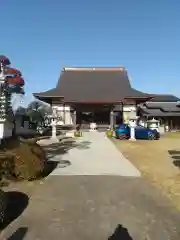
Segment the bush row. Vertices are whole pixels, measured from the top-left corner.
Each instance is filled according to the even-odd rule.
[[[10,139],[1,146],[0,159],[0,179],[5,179],[3,178],[9,179],[13,178],[19,180],[32,180],[38,178],[44,171],[45,166],[46,162],[46,156],[45,152],[42,148],[41,146],[36,143],[36,140],[26,140],[18,138],[14,139]]]
[[[45,170],[46,164],[46,156],[45,152],[41,146],[37,144],[36,140],[27,140],[19,138],[13,138],[3,142],[0,147],[0,180],[8,179],[9,180],[33,180],[41,176]],[[2,225],[3,226],[7,204],[6,193],[0,189],[0,229]]]

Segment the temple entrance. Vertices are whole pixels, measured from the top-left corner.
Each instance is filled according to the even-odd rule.
[[[93,105],[83,104],[85,105],[80,105],[76,106],[76,123],[81,125],[81,129],[89,129],[90,125],[90,123],[95,122],[97,125],[99,131],[103,131],[107,129],[111,124],[112,119],[111,117],[113,106],[111,105]],[[117,124],[121,124],[123,120],[122,117],[122,111],[118,111],[120,112],[113,112],[113,121],[115,125]]]
[[[115,121],[116,125],[119,125],[123,123],[123,115],[122,111],[118,111],[120,112],[115,112]]]
[[[104,129],[109,127],[110,123],[110,116],[111,106],[95,105],[90,105],[86,104],[88,105],[80,105],[76,107],[76,110],[77,124],[81,124],[81,128],[84,129],[89,129],[90,123],[94,122],[98,125],[98,129]]]
[[[89,112],[82,111],[84,112],[77,112],[77,123],[82,124],[88,124],[88,125],[92,122],[94,122],[99,125],[109,125],[110,123],[110,111],[104,110],[97,110]]]

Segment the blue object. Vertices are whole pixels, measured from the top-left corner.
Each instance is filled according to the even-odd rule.
[[[160,138],[160,134],[156,131],[158,130],[152,130],[148,128],[138,125],[135,129],[135,138],[137,139],[152,140],[156,140]],[[115,131],[116,138],[121,139],[129,139],[130,137],[130,127],[126,124],[122,124],[117,127]]]

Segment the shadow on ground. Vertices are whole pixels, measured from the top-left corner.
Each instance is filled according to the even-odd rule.
[[[108,240],[133,240],[131,236],[129,234],[127,228],[125,228],[121,225],[119,224],[112,235],[112,236],[109,237]]]
[[[1,226],[1,230],[5,228],[12,222],[21,215],[28,205],[29,199],[29,197],[25,194],[20,192],[14,191],[10,191],[12,192],[6,192],[7,205],[5,215],[5,219],[3,225]]]
[[[61,159],[61,155],[65,154],[70,150],[74,148],[80,149],[81,150],[88,149],[91,143],[90,141],[84,141],[78,142],[74,139],[70,138],[63,138],[60,142],[54,143],[47,145],[43,146],[44,150],[46,151],[48,159],[47,164],[47,165],[44,175],[43,173],[43,177],[44,177],[48,176],[58,165],[58,168],[63,168],[67,167],[71,165],[71,162],[68,160],[63,160]]]
[[[88,149],[91,142],[87,141],[77,142],[76,140],[69,138],[71,139],[68,139],[61,141],[57,143],[53,143],[49,145],[45,146],[44,147],[44,148],[48,155],[48,159],[50,160],[54,158],[54,156],[66,154],[69,150],[74,148],[81,149]]]
[[[23,240],[28,230],[28,228],[26,227],[21,227],[17,229],[7,240]]]
[[[173,163],[176,167],[180,168],[180,151],[178,150],[170,150],[168,151],[171,156],[172,160],[173,158]]]

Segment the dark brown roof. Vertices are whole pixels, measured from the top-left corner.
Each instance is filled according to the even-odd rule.
[[[173,95],[163,94],[153,94],[154,96],[152,100],[150,101],[155,102],[175,102],[180,101],[180,99],[177,97]]]
[[[144,103],[144,106],[146,106],[146,108],[151,109],[160,109],[165,112],[180,112],[180,106],[176,103],[178,102],[150,102],[152,101]]]
[[[177,101],[176,102],[168,101],[170,102],[165,101],[157,102],[147,101],[149,102],[144,103],[139,106],[142,114],[147,116],[162,117],[180,116],[180,107]]]
[[[169,117],[176,116],[180,116],[180,112],[164,112],[160,110],[162,109],[144,109],[142,108],[141,110],[142,114],[146,116],[161,117]]]
[[[117,68],[66,68],[61,72],[56,88],[55,88],[43,93],[37,93],[33,95],[41,100],[45,97],[59,96],[63,96],[65,102],[119,102],[126,98],[130,97],[135,98],[146,98],[151,96],[147,94],[139,91],[131,87],[127,72],[124,68],[121,67]]]

